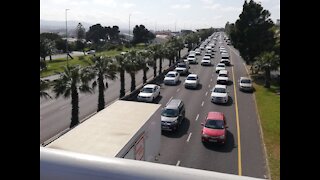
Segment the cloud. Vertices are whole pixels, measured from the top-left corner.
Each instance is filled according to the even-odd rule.
[[[231,6],[221,9],[222,11],[227,12],[240,11],[242,10],[242,7],[232,7]]]
[[[221,4],[215,4],[208,6],[204,6],[204,8],[209,9],[215,10],[221,8],[222,7]]]
[[[200,0],[205,4],[212,4],[213,2],[213,0]]]
[[[178,4],[174,4],[176,5],[172,5],[171,8],[174,9],[188,9],[192,6],[189,4],[182,5]]]
[[[280,10],[280,4],[276,5],[273,7],[273,9],[278,10]]]
[[[131,3],[129,3],[125,2],[124,4],[123,2],[123,7],[127,9],[131,8],[132,7],[137,6],[135,4]]]

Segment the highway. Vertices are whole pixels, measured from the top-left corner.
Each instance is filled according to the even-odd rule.
[[[201,169],[239,175],[261,178],[268,178],[265,158],[261,136],[259,122],[253,93],[245,93],[239,91],[237,81],[242,76],[248,76],[248,74],[243,61],[236,50],[232,47],[227,46],[225,42],[223,43],[230,55],[231,65],[226,68],[229,72],[229,78],[232,82],[228,83],[229,101],[226,105],[221,105],[215,104],[210,101],[210,91],[216,83],[217,75],[215,72],[215,66],[221,58],[218,47],[219,39],[215,47],[214,66],[201,66],[200,62],[204,53],[203,51],[201,56],[197,56],[199,64],[191,65],[190,72],[198,74],[200,79],[200,87],[195,90],[184,88],[183,83],[186,76],[180,76],[181,83],[175,86],[170,86],[161,84],[161,96],[155,100],[164,107],[172,97],[182,99],[185,104],[186,112],[186,118],[179,130],[175,133],[169,132],[162,132],[160,154],[158,162],[164,164]],[[218,145],[203,145],[201,141],[201,124],[209,111],[219,111],[225,114],[228,127],[227,142],[224,146]],[[161,110],[158,110],[155,117],[160,120],[160,116]]]
[[[50,91],[47,92],[54,98],[52,99],[48,99],[40,98],[40,144],[44,143],[44,142],[63,131],[68,129],[71,121],[71,98],[66,99],[62,97],[55,99],[55,95]],[[96,89],[94,94],[89,94],[79,93],[79,120],[82,120],[96,112],[97,108],[98,98],[98,89]],[[109,88],[105,92],[105,99],[106,105],[111,103],[115,100],[119,98],[120,92],[120,81],[119,74],[117,79],[113,81],[108,79]],[[126,93],[130,93],[131,79],[128,73],[125,73],[125,87]],[[136,86],[142,85],[143,72],[139,71],[136,75]],[[153,70],[151,67],[147,73],[147,78],[153,78]],[[168,67],[169,61],[165,59],[163,61],[163,66],[162,70]],[[181,57],[187,53],[187,49],[183,49],[181,52]],[[159,61],[157,61],[157,65],[159,65]],[[45,79],[50,79],[49,77]],[[158,69],[157,72],[158,75]]]

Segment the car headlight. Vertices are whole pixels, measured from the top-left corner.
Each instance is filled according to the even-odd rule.
[[[221,135],[223,136],[219,136],[219,139],[224,139],[225,137],[225,135]]]
[[[172,120],[172,124],[176,124],[178,122],[177,119],[173,121]]]

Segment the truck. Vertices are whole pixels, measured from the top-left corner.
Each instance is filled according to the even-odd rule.
[[[160,150],[161,130],[161,123],[159,119],[155,117],[156,112],[160,108],[161,104],[156,104],[119,100],[118,100],[107,107],[59,137],[44,147],[49,148],[56,149],[104,157],[113,157],[155,162]]]

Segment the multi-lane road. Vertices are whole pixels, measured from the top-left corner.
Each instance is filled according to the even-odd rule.
[[[161,83],[161,95],[156,99],[156,103],[161,104],[163,108],[171,98],[178,98],[183,100],[186,110],[186,118],[179,130],[174,133],[166,132],[162,132],[160,154],[157,162],[170,165],[194,168],[239,175],[261,178],[269,178],[264,151],[263,141],[261,137],[260,126],[255,103],[254,93],[245,93],[238,90],[238,81],[241,76],[248,76],[248,72],[241,57],[239,55],[238,51],[231,46],[227,46],[223,40],[221,35],[215,47],[215,54],[213,60],[213,66],[201,66],[200,62],[204,54],[197,56],[199,64],[191,65],[190,72],[198,74],[201,86],[197,89],[185,89],[183,83],[186,76],[180,78],[181,82],[175,86],[168,86]],[[59,98],[51,100],[40,100],[40,143],[41,143],[63,130],[69,128],[71,111],[70,99]],[[209,111],[219,111],[225,114],[228,127],[227,140],[226,145],[204,145],[201,141],[201,124]],[[217,75],[214,68],[221,58],[219,51],[219,40],[224,45],[229,53],[231,61],[231,65],[226,68],[229,72],[229,77],[230,83],[228,84],[229,98],[229,102],[225,105],[221,105],[215,104],[210,101],[210,91],[216,83]],[[80,94],[80,119],[83,119],[96,111],[97,103],[97,93],[95,94]],[[117,99],[119,95],[120,87],[119,78],[115,81],[109,81],[109,87],[106,91],[105,101],[109,103]],[[137,84],[142,84],[142,71],[136,75]],[[130,90],[130,77],[126,76],[125,82],[126,90]],[[159,109],[154,117],[160,119],[161,109]],[[153,77],[153,71],[148,71],[148,78]],[[164,67],[168,66],[168,61],[164,61]],[[186,53],[185,49],[182,54]]]
[[[231,57],[231,65],[226,68],[229,72],[229,80],[231,81],[228,86],[229,96],[229,102],[225,105],[219,105],[215,104],[210,101],[210,91],[216,83],[217,75],[215,72],[215,66],[221,58],[219,51],[219,40],[215,47],[214,66],[201,66],[200,63],[195,65],[191,65],[190,71],[199,75],[201,85],[197,90],[185,89],[183,84],[185,76],[180,77],[181,83],[175,86],[168,86],[161,83],[161,95],[156,101],[164,107],[172,97],[182,99],[185,104],[186,110],[186,118],[179,130],[175,133],[167,132],[162,132],[160,156],[158,162],[165,164],[201,169],[260,178],[268,178],[266,163],[260,131],[260,127],[253,93],[245,93],[238,90],[238,81],[241,76],[248,76],[248,73],[241,58],[238,53],[233,47],[229,47],[224,43]],[[209,111],[219,111],[225,114],[228,127],[227,142],[224,146],[216,145],[203,145],[201,141],[201,124]],[[160,119],[161,110],[158,109],[156,117]],[[203,51],[201,56],[197,56],[199,63],[202,58],[204,52]]]

